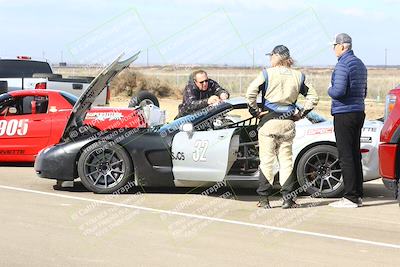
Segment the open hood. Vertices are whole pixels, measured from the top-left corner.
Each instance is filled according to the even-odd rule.
[[[93,103],[98,96],[106,87],[113,78],[120,72],[124,69],[128,67],[131,63],[137,59],[140,53],[140,51],[131,57],[122,61],[118,61],[122,58],[123,54],[119,56],[116,60],[107,67],[94,79],[83,93],[75,104],[72,110],[71,114],[67,123],[65,127],[61,141],[63,141],[76,137],[78,132],[72,132],[84,124],[83,122],[89,109],[90,109]]]

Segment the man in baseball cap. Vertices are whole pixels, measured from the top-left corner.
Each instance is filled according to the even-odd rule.
[[[335,40],[332,43],[332,45],[343,44],[352,44],[352,39],[348,34],[344,33],[340,33],[335,36]]]
[[[331,81],[331,86],[328,90],[328,94],[332,98],[331,113],[334,118],[334,129],[336,140],[336,146],[338,151],[339,163],[342,170],[342,174],[344,186],[344,197],[340,200],[329,204],[329,206],[337,208],[356,208],[362,206],[363,188],[363,182],[362,159],[360,151],[360,140],[365,117],[365,100],[367,93],[367,69],[365,65],[354,53],[352,49],[352,39],[347,33],[341,33],[336,35],[333,44],[333,49],[338,61],[332,74]]]

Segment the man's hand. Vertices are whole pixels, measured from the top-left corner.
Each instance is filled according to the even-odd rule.
[[[215,95],[213,95],[209,98],[208,99],[208,105],[213,105],[217,104],[221,101],[219,97]]]
[[[269,113],[269,111],[263,111],[259,113],[258,116],[259,118]]]
[[[292,116],[292,120],[295,121],[295,122],[300,120],[301,119],[302,119],[301,113],[299,112],[297,113]]]
[[[258,117],[260,113],[258,108],[256,109],[253,108],[249,106],[248,109],[250,114],[254,117]]]
[[[221,93],[219,97],[221,100],[225,100],[228,99],[228,94],[226,93]]]

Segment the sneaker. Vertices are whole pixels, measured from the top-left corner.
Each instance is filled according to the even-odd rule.
[[[331,203],[329,205],[330,207],[339,208],[356,208],[360,206],[358,204],[351,201],[345,198],[343,198],[339,200]]]
[[[285,199],[283,200],[282,209],[296,208],[299,207],[293,199],[289,198],[290,199]]]
[[[257,207],[263,208],[265,209],[269,209],[271,208],[268,197],[261,197],[257,205]]]

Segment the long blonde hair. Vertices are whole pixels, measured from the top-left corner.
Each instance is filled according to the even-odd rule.
[[[281,66],[285,67],[290,68],[294,65],[295,61],[294,63],[293,57],[292,59],[290,56],[286,58],[283,58],[280,56],[279,55],[280,59],[276,64],[276,66]]]

